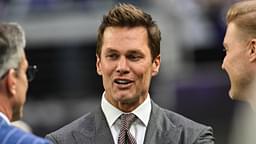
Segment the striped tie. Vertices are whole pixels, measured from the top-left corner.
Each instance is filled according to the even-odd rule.
[[[131,125],[131,123],[135,121],[136,117],[134,114],[130,113],[131,114],[122,114],[121,117],[121,126],[119,135],[118,140],[118,144],[137,144],[135,139],[129,131],[129,129]]]

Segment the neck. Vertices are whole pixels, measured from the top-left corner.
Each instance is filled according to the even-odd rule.
[[[131,112],[136,109],[139,105],[139,103],[135,103],[137,104],[119,104],[117,108],[122,111],[127,113]]]
[[[134,110],[146,100],[147,96],[145,97],[141,97],[137,100],[128,102],[118,102],[116,106],[118,109],[124,112],[128,113],[133,111]]]
[[[12,119],[12,115],[13,113],[9,104],[5,97],[0,96],[0,112],[4,113],[11,122]]]
[[[107,101],[117,108],[118,109],[122,111],[122,112],[126,112],[127,113],[131,112],[137,108],[138,106],[144,102],[147,96],[145,97],[139,97],[139,99],[123,101],[115,101],[112,99],[107,98],[109,97],[105,97]]]
[[[246,100],[250,105],[254,112],[256,112],[256,93],[255,89],[256,85],[256,81],[255,77],[252,81],[252,83],[246,91],[245,96],[246,94]]]

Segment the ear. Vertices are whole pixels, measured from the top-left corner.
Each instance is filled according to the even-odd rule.
[[[98,75],[102,75],[101,66],[101,61],[100,56],[96,55],[96,60],[97,58],[96,62],[96,66]]]
[[[159,54],[154,60],[153,62],[152,71],[152,76],[156,76],[158,74],[160,67],[161,59]]]
[[[256,39],[252,39],[250,43],[251,43],[249,49],[249,55],[250,59],[249,57],[250,62],[254,62],[256,59]]]
[[[15,95],[16,95],[17,91],[16,93],[17,81],[17,75],[15,70],[14,69],[10,69],[7,74],[6,78],[6,82],[7,90],[12,96]]]

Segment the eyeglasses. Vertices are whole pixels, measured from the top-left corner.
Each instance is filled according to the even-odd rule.
[[[27,78],[30,83],[35,77],[36,73],[38,70],[37,65],[30,65],[32,66],[28,66],[28,68],[26,72]]]
[[[32,66],[28,66],[26,73],[27,79],[30,83],[35,77],[36,73],[38,70],[37,66],[35,65],[30,65]],[[5,74],[0,77],[0,80],[2,80],[7,74],[9,70],[5,73]],[[17,70],[16,68],[15,70]]]

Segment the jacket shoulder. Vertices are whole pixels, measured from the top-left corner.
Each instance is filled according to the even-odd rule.
[[[188,128],[187,129],[191,128],[192,129],[203,129],[208,128],[210,127],[203,124],[196,122],[182,115],[172,111],[168,110],[164,110],[165,113],[168,118],[174,125],[183,127],[184,129]]]
[[[160,107],[156,105],[152,107],[155,109],[153,110],[155,114],[153,114],[158,116],[159,125],[165,125],[164,126],[165,128],[162,126],[162,130],[165,130],[167,126],[175,129],[180,129],[180,136],[182,143],[186,143],[205,144],[213,144],[214,142],[213,131],[211,127],[194,121],[182,115],[177,113]]]
[[[197,144],[213,144],[215,140],[213,136],[213,131],[212,127],[196,122],[186,117],[174,112],[170,111],[167,111],[165,112],[170,121],[177,127],[181,127],[182,129],[182,134],[184,143],[190,143],[191,141]]]
[[[38,144],[47,144],[51,143],[47,140],[43,138],[37,136],[31,133],[28,133],[20,129],[13,126],[7,125],[1,127],[0,138],[0,143],[5,143],[12,144],[20,142],[18,143],[23,144],[31,144],[29,143]]]
[[[68,144],[75,143],[75,140],[73,136],[73,133],[77,131],[83,133],[84,129],[85,129],[88,131],[93,131],[94,129],[94,114],[90,112],[75,120],[59,129],[46,135],[46,138],[53,142],[54,143],[64,144]]]

